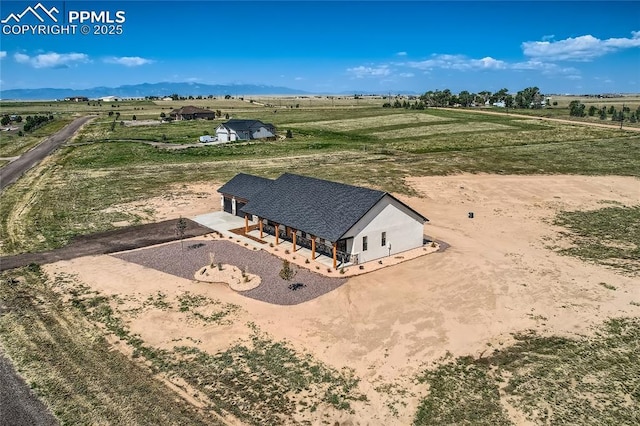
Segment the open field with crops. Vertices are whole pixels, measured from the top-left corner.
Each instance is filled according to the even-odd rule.
[[[335,99],[293,98],[121,102],[119,106],[30,103],[12,105],[17,114],[53,113],[57,120],[27,136],[3,140],[1,156],[18,155],[75,114],[99,114],[75,138],[1,194],[0,223],[3,255],[63,247],[76,236],[126,225],[193,215],[220,208],[215,188],[238,172],[274,177],[285,171],[388,190],[430,219],[424,233],[452,245],[448,250],[349,279],[341,288],[298,306],[283,307],[255,301],[220,285],[198,283],[106,255],[2,272],[0,287],[0,343],[34,390],[64,423],[319,424],[634,424],[640,421],[640,395],[638,391],[640,292],[636,279],[640,269],[637,189],[640,176],[640,132],[457,110],[429,109],[422,111],[381,108],[382,99]],[[174,150],[150,146],[145,141],[181,145],[213,132],[224,119],[130,126],[128,121],[159,120],[160,113],[188,104],[210,107],[234,118],[254,118],[275,124],[282,136],[289,129],[294,137]]]

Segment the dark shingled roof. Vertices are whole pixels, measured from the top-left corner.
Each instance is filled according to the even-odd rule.
[[[232,179],[223,185],[218,191],[223,194],[234,196],[241,199],[247,200],[251,200],[273,182],[273,180],[266,178],[240,173],[232,178]]]
[[[193,106],[186,106],[173,110],[169,113],[174,115],[177,114],[215,114],[215,112],[211,110],[197,107]]]
[[[247,198],[249,202],[243,207],[242,211],[276,222],[330,241],[337,241],[371,209],[380,200],[388,194],[384,192],[320,179],[285,173],[277,179],[266,184],[262,191],[254,192]],[[410,208],[408,209],[413,212],[421,219],[428,220]]]
[[[256,130],[263,126],[268,128],[274,126],[269,123],[264,123],[258,120],[248,119],[230,119],[223,125],[236,131],[247,131]]]

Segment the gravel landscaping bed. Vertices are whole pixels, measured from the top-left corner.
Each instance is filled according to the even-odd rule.
[[[190,241],[184,243],[184,251],[182,251],[180,242],[112,255],[117,258],[191,280],[199,269],[210,263],[209,253],[214,253],[216,263],[233,265],[242,269],[246,268],[249,273],[259,275],[262,281],[261,285],[254,289],[238,293],[244,296],[269,303],[281,305],[293,305],[308,301],[335,289],[345,283],[347,279],[326,277],[303,268],[291,265],[297,272],[292,281],[285,281],[278,275],[282,267],[282,259],[262,250],[253,250],[228,241],[218,240],[216,241]]]

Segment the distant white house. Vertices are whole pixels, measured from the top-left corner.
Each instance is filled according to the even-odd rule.
[[[230,142],[257,139],[266,139],[275,138],[276,131],[274,125],[269,123],[264,123],[258,120],[236,119],[232,119],[220,125],[216,129],[216,135],[219,142]]]
[[[506,106],[506,102],[504,100],[500,100],[500,101],[495,102],[492,104],[494,107],[505,108]]]
[[[114,102],[121,101],[122,99],[122,98],[115,96],[107,96],[99,98],[100,101],[105,102]]]

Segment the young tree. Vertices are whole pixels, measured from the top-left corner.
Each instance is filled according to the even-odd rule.
[[[187,229],[187,224],[186,220],[182,217],[180,217],[176,224],[176,233],[180,239],[181,243],[181,249],[183,252],[184,248],[184,241],[183,241],[186,229]]]
[[[570,114],[571,116],[582,117],[586,114],[584,113],[585,107],[585,105],[576,100],[574,100],[570,102],[569,106]]]
[[[588,115],[592,117],[594,116],[597,111],[597,108],[593,105],[589,107],[588,114]]]
[[[4,115],[0,121],[0,124],[4,126],[8,125],[10,122],[11,121],[9,116],[7,115]]]
[[[288,139],[293,138],[293,135],[291,130],[290,129],[286,131],[286,138]]]
[[[279,275],[283,280],[288,281],[292,280],[295,275],[296,275],[296,271],[292,269],[289,261],[285,259],[284,261],[283,259],[283,265],[281,270],[279,273]]]

